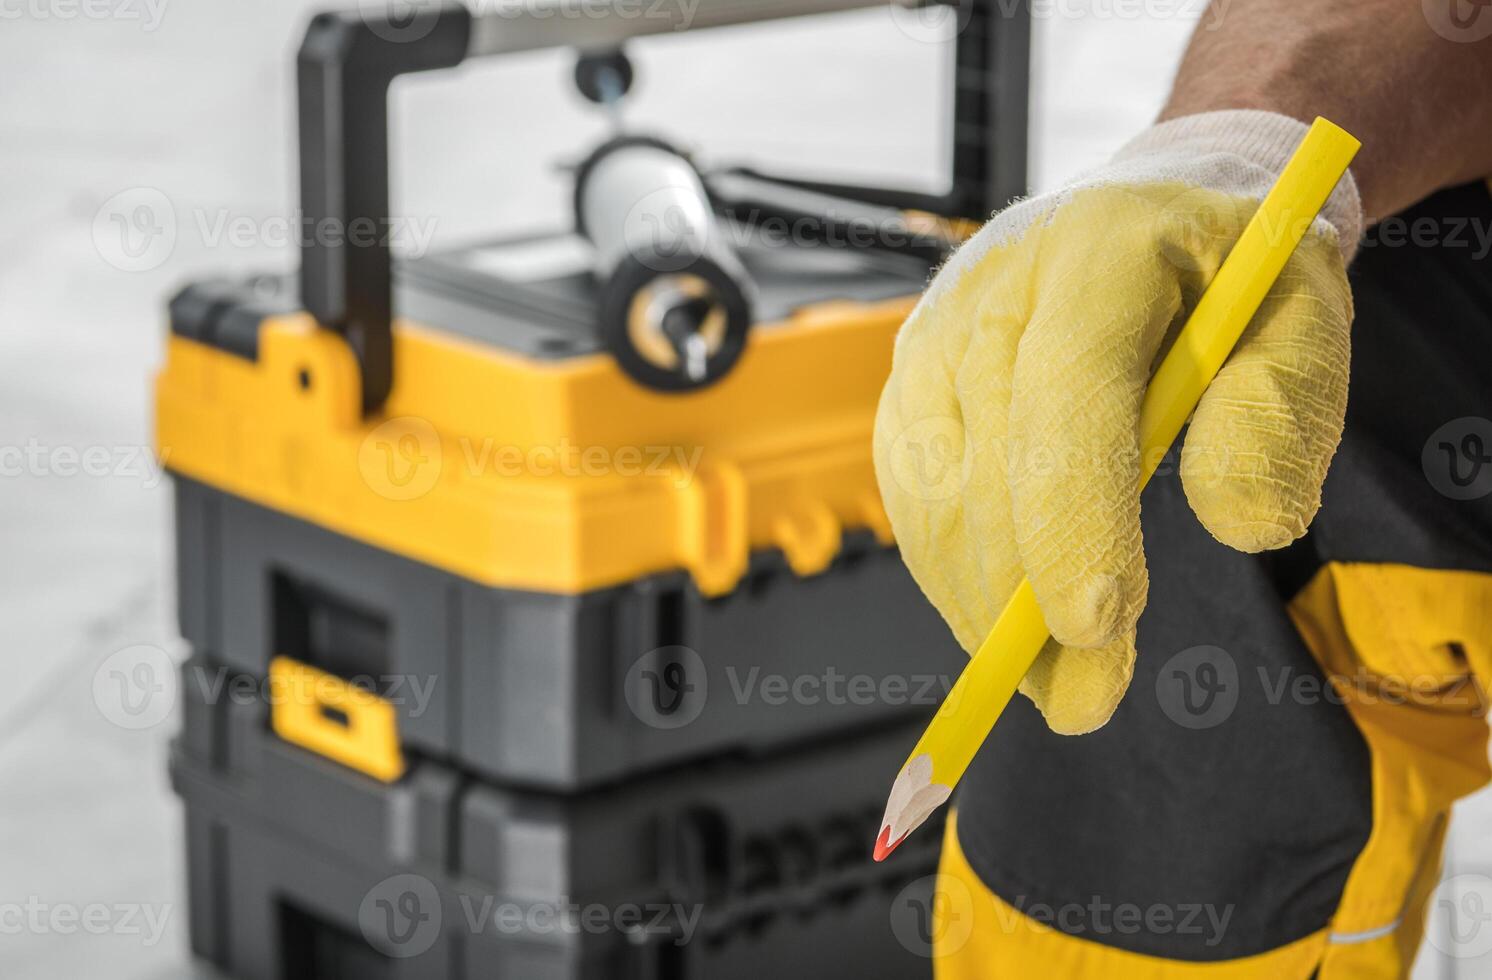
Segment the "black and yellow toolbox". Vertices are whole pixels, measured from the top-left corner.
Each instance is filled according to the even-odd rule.
[[[235,977],[736,978],[773,970],[856,978],[911,975],[917,954],[889,932],[891,900],[935,863],[932,849],[883,868],[867,858],[881,783],[959,668],[963,656],[899,562],[871,469],[870,432],[896,329],[960,229],[1023,191],[1029,31],[1025,4],[963,0],[952,41],[951,185],[936,195],[781,177],[744,167],[706,169],[658,136],[618,133],[576,167],[575,211],[555,231],[395,260],[382,233],[388,223],[387,86],[401,74],[455,66],[470,56],[577,46],[576,84],[591,100],[615,103],[633,83],[624,41],[680,27],[667,15],[564,18],[442,4],[316,16],[298,54],[302,205],[309,236],[298,275],[196,282],[172,300],[166,361],[156,383],[157,445],[175,481],[180,628],[195,653],[184,681],[186,720],[172,757],[173,779],[187,806],[193,949]],[[507,908],[671,906],[699,911],[698,929],[572,931],[520,921],[512,931],[466,928],[482,897]],[[872,0],[699,0],[690,29],[880,5]],[[428,945],[382,934],[419,931],[422,890],[444,924]],[[225,676],[258,688],[263,697],[231,699]]]
[[[866,861],[865,840],[876,834],[884,767],[894,768],[921,724],[902,722],[848,740],[817,743],[790,758],[721,758],[581,795],[519,791],[467,778],[452,766],[420,758],[396,784],[373,781],[265,731],[261,712],[246,701],[207,702],[199,678],[209,665],[194,661],[185,667],[184,729],[171,758],[173,783],[187,805],[191,931],[196,951],[234,976],[318,980],[501,978],[587,980],[762,977],[909,977],[927,966],[916,943],[902,945],[887,911],[898,895],[912,917],[929,900],[939,836],[924,834],[918,850],[892,866]]]

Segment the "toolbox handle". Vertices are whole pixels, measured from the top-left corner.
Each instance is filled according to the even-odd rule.
[[[316,15],[310,23],[297,58],[301,204],[305,231],[301,244],[301,291],[303,304],[322,326],[344,336],[360,364],[362,412],[369,415],[382,407],[392,387],[392,261],[384,227],[389,218],[387,94],[390,83],[402,74],[455,66],[465,59],[471,34],[471,13],[461,4],[421,5],[397,20],[391,3],[375,9]]]
[[[501,3],[479,15],[452,0],[420,1],[401,11],[396,4],[361,4],[359,10],[321,13],[311,20],[297,58],[301,209],[306,232],[301,243],[301,291],[304,308],[325,328],[344,336],[359,362],[363,414],[377,413],[392,389],[392,260],[386,237],[390,220],[387,105],[389,84],[400,75],[456,66],[468,58],[555,47],[605,48],[632,37],[882,6],[887,0],[695,0],[690,4],[654,4],[645,17],[619,7],[616,16],[561,17],[569,0],[525,0],[520,9]],[[949,213],[982,218],[1024,190],[1026,158],[1026,77],[1029,58],[1029,6],[1026,0],[957,0],[960,26],[957,38],[953,130],[953,183]],[[1001,65],[1020,77],[1020,85],[1001,82]],[[912,7],[924,0],[891,0]]]

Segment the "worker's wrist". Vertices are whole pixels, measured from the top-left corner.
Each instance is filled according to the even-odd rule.
[[[1122,170],[1131,168],[1174,173],[1177,180],[1202,183],[1213,189],[1238,196],[1263,199],[1308,130],[1306,122],[1277,113],[1254,110],[1225,110],[1184,116],[1160,122],[1123,146],[1114,157],[1111,165]],[[1350,172],[1340,182],[1318,218],[1336,234],[1345,260],[1351,261],[1363,229],[1363,208],[1354,177]]]

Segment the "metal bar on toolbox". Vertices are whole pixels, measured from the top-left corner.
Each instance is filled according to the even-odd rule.
[[[612,0],[608,4],[592,0],[469,0],[472,22],[468,58],[558,47],[609,47],[631,38],[894,5],[913,7],[921,5],[917,0]]]

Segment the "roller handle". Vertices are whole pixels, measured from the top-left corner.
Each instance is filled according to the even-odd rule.
[[[473,18],[464,5],[449,3],[418,7],[397,18],[391,4],[372,10],[320,14],[311,21],[297,58],[301,204],[304,233],[301,244],[301,289],[303,305],[323,327],[343,335],[360,363],[362,412],[372,414],[384,405],[392,386],[392,261],[386,235],[389,218],[387,89],[399,75],[457,65],[466,57]]]

